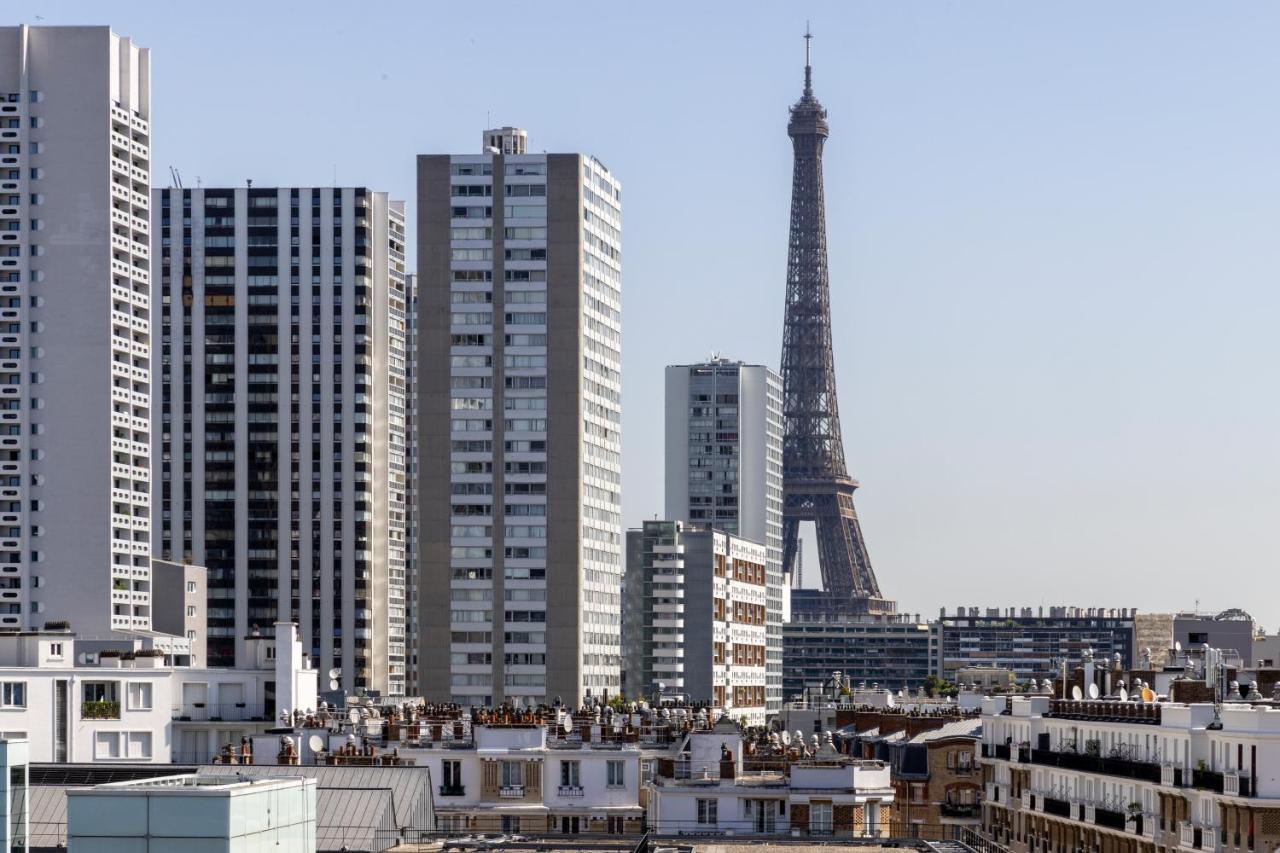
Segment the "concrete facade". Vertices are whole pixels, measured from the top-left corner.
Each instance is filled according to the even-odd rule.
[[[419,600],[418,689],[425,697],[477,704],[544,702],[558,696],[569,704],[619,691],[619,633],[622,562],[620,507],[620,186],[601,163],[582,154],[517,154],[524,136],[497,131],[500,143],[477,155],[431,155],[418,158],[418,303],[416,384],[419,455],[417,498]]]
[[[628,531],[623,626],[627,696],[654,699],[662,683],[667,693],[725,710],[734,719],[744,719],[750,724],[764,724],[767,713],[767,654],[770,647],[766,610],[770,591],[778,591],[767,570],[765,545],[707,527],[675,521],[646,521],[641,529]]]
[[[153,589],[153,626],[156,631],[186,638],[190,643],[190,665],[204,667],[207,663],[207,570],[202,566],[158,560],[152,560]]]
[[[0,27],[0,289],[6,307],[0,313],[0,386],[0,420],[7,424],[0,446],[0,629],[34,628],[49,620],[68,620],[84,631],[147,630],[151,625],[150,554],[150,88],[149,52],[105,27],[23,27]]]
[[[771,368],[718,358],[704,363],[666,367],[665,381],[665,518],[704,524],[764,545],[770,585],[766,629],[768,634],[766,702],[770,714],[779,711],[783,697],[782,624],[788,619],[788,581],[782,576],[782,390],[780,377]]]

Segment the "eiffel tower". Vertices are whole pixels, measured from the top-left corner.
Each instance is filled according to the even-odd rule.
[[[801,99],[790,110],[788,133],[793,143],[794,161],[782,359],[784,434],[783,457],[784,498],[783,569],[789,573],[796,564],[799,522],[814,521],[823,591],[793,589],[792,602],[794,610],[852,614],[887,614],[896,611],[896,603],[882,598],[868,555],[852,499],[858,483],[848,475],[843,448],[833,359],[821,151],[829,133],[826,111],[813,94],[809,50],[812,34],[806,31],[805,85]]]

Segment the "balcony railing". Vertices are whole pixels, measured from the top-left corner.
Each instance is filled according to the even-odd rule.
[[[465,786],[458,784],[456,785],[442,784],[438,787],[440,797],[458,797],[465,796]]]
[[[1068,818],[1071,816],[1071,810],[1070,803],[1064,800],[1047,797],[1044,798],[1043,811],[1047,814]]]
[[[1251,778],[1247,775],[1230,773],[1224,775],[1224,784],[1223,793],[1230,796],[1248,797],[1252,796]]]
[[[940,811],[942,815],[946,817],[963,818],[977,818],[980,814],[980,805],[976,803],[951,803],[943,802],[940,806]]]
[[[1196,769],[1192,771],[1192,787],[1199,789],[1206,789],[1219,793],[1223,793],[1225,786],[1224,776],[1223,773],[1206,770]]]
[[[1123,813],[1101,808],[1095,809],[1094,823],[1099,826],[1122,831],[1126,830],[1126,818]]]
[[[1050,750],[1034,749],[1031,753],[1031,763],[1079,771],[1109,775],[1160,783],[1162,778],[1162,768],[1159,764],[1068,752],[1055,752]]]
[[[242,722],[247,721],[268,722],[263,704],[238,702],[228,703],[207,703],[194,702],[172,706],[171,717],[174,721],[207,722]]]
[[[510,785],[508,786],[503,786],[499,788],[499,798],[517,799],[523,798],[525,790],[524,785]]]
[[[995,758],[1006,760],[1010,760],[1010,746],[1008,745],[997,744],[993,746],[992,751]]]
[[[558,787],[558,795],[562,797],[584,797],[584,790],[581,786],[569,785],[562,785]]]

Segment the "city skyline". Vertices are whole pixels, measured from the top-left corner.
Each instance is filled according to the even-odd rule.
[[[1001,603],[1035,605],[1063,599],[1162,610],[1237,606],[1238,591],[1274,560],[1274,435],[1280,412],[1262,393],[1277,355],[1267,332],[1280,307],[1266,284],[1278,261],[1266,237],[1277,212],[1270,158],[1278,128],[1253,112],[1274,61],[1263,47],[1274,12],[1242,5],[1226,23],[1182,5],[1109,10],[1105,33],[1095,33],[1094,25],[1040,11],[949,10],[815,9],[815,84],[834,121],[826,159],[835,341],[850,473],[863,482],[858,504],[884,593],[925,616],[975,596],[964,590],[976,573]],[[123,3],[108,22],[156,56],[156,175],[170,163],[211,185],[323,183],[336,160],[336,183],[373,185],[408,198],[414,151],[469,150],[480,127],[510,123],[528,128],[547,149],[594,152],[628,182],[628,331],[624,348],[624,525],[661,513],[660,438],[643,424],[660,407],[662,366],[704,358],[708,350],[776,367],[783,282],[788,143],[780,128],[801,76],[800,22],[780,13],[749,21],[683,9],[684,29],[661,31],[674,47],[664,105],[631,89],[615,103],[598,98],[621,75],[605,73],[575,94],[504,102],[485,71],[470,91],[432,98],[389,149],[370,156],[314,139],[304,118],[336,120],[332,107],[368,86],[372,105],[413,104],[416,83],[453,72],[455,44],[415,64],[383,58],[334,89],[324,77],[260,131],[296,146],[222,137],[194,143],[209,101],[176,93],[213,91],[199,76],[201,46],[175,37],[203,22],[188,14],[180,27]],[[664,206],[680,158],[699,164],[698,183],[728,212],[719,222]],[[733,338],[684,327],[660,308],[671,297],[718,310]],[[269,110],[282,104],[228,69],[220,86]],[[689,139],[715,139],[728,113],[739,132],[711,155],[689,157]],[[589,50],[590,18],[559,37],[546,20],[528,29],[536,37],[569,38]],[[86,4],[68,4],[40,24],[77,23],[102,16]],[[640,67],[647,41],[641,36],[622,44],[613,67]],[[713,116],[700,115],[689,87],[720,98]],[[565,64],[548,59],[549,70],[523,69],[561,81],[573,80]],[[1254,616],[1274,630],[1280,611],[1262,601]],[[557,112],[601,105],[575,124]],[[1043,593],[1046,577],[1077,581]],[[395,42],[385,17],[369,26]],[[602,9],[636,27],[653,23]],[[281,19],[262,9],[266,34]],[[476,114],[491,97],[492,122]],[[1184,61],[1206,49],[1213,62]]]

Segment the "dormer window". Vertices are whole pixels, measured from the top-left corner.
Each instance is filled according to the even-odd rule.
[[[54,642],[49,644],[49,656],[52,658],[61,658],[63,655],[63,642]]]

